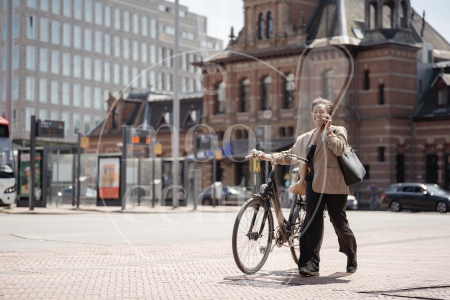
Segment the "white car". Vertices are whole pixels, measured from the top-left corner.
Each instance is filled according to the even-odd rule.
[[[348,195],[346,207],[347,210],[357,210],[358,206],[358,202],[354,195]]]

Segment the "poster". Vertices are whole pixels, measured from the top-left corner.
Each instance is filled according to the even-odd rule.
[[[29,151],[28,153],[20,152],[19,169],[19,198],[27,198],[29,197],[31,185],[30,155]],[[36,152],[35,155],[35,167],[34,165],[35,171],[35,200],[40,202],[42,191],[42,182],[41,178],[42,174],[42,152]]]
[[[99,158],[99,197],[105,199],[114,199],[119,200],[119,191],[120,173],[119,169],[120,165],[120,158]]]

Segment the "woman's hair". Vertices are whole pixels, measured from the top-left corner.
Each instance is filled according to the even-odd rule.
[[[323,105],[327,111],[328,114],[331,115],[332,115],[334,106],[330,101],[320,97],[319,97],[315,99],[314,99],[311,105],[311,111],[313,111],[314,107],[317,105]]]

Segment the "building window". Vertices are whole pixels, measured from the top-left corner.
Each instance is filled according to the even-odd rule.
[[[63,112],[62,115],[62,119],[64,122],[65,123],[64,126],[65,135],[69,135],[70,133],[70,128],[69,113],[67,112]]]
[[[104,62],[104,82],[106,83],[110,83],[110,63],[108,62]]]
[[[13,49],[13,56],[12,67],[14,70],[19,68],[19,48],[18,46],[14,46]]]
[[[112,118],[112,129],[114,130],[118,129],[119,126],[118,121],[119,121],[118,118],[118,109],[116,108],[114,108]]]
[[[58,45],[60,41],[60,34],[59,27],[60,25],[58,21],[52,21],[52,43]]]
[[[74,84],[73,87],[73,105],[76,107],[80,107],[81,99],[81,89],[79,84]]]
[[[92,78],[91,63],[91,58],[89,57],[85,57],[84,60],[84,79],[90,79]]]
[[[32,8],[36,8],[36,0],[27,0],[27,6]],[[6,5],[4,8],[6,9]]]
[[[78,113],[74,113],[73,116],[73,132],[74,134],[78,134],[80,131],[80,117]]]
[[[67,17],[71,17],[71,7],[72,9],[71,4],[72,0],[64,0],[63,9],[63,15]]]
[[[52,0],[52,13],[55,14],[60,14],[61,9],[60,8],[60,0]]]
[[[438,90],[438,106],[445,107],[447,106],[448,102],[448,88],[446,87],[443,89]]]
[[[328,70],[324,75],[324,90],[323,95],[324,93],[324,98],[332,102],[336,101],[335,100],[334,89],[335,91],[335,74],[334,70]]]
[[[120,37],[116,36],[114,38],[114,54],[116,57],[120,57],[121,49],[120,41]]]
[[[132,70],[132,81],[131,83],[133,88],[136,88],[138,85],[138,69],[135,67],[133,67]]]
[[[147,72],[146,70],[142,70],[140,77],[141,77],[141,88],[143,89],[147,89],[148,80],[147,77]]]
[[[294,127],[292,126],[288,126],[287,129],[286,133],[288,137],[289,136],[293,136],[294,134]]]
[[[148,59],[148,50],[147,45],[146,43],[142,43],[141,46],[141,59],[143,63],[147,63]]]
[[[82,11],[81,4],[81,0],[74,0],[74,18],[80,20],[81,20],[82,13],[80,12]]]
[[[436,154],[430,154],[426,155],[426,183],[432,183],[437,184],[438,182],[438,155]]]
[[[284,80],[284,99],[283,108],[287,109],[288,108],[293,108],[294,102],[294,84],[295,84],[294,80],[294,76],[291,72],[290,74],[288,74]]]
[[[48,11],[49,9],[48,0],[41,0],[40,2],[41,4],[40,9],[43,11]]]
[[[62,104],[66,106],[70,105],[70,84],[68,82],[64,82],[62,85]]]
[[[224,82],[220,82],[216,87],[216,91],[218,91],[218,92],[215,97],[216,97],[215,106],[215,113],[218,114],[223,114],[225,111],[225,107],[226,93],[225,88],[226,86]]]
[[[380,162],[384,162],[385,160],[385,147],[379,147],[378,150],[378,161]]]
[[[77,26],[74,26],[74,48],[79,49],[81,49],[82,38],[81,27]]]
[[[70,53],[63,53],[63,55],[62,74],[65,76],[70,76],[71,63],[70,58]]]
[[[84,132],[86,135],[90,133],[90,126],[91,120],[91,116],[87,115],[85,115],[84,118]]]
[[[59,52],[57,51],[52,51],[51,63],[52,64],[51,69],[52,74],[59,74]]]
[[[101,104],[102,100],[101,89],[99,88],[95,88],[94,91],[94,108],[97,109],[101,109]]]
[[[58,81],[52,81],[51,84],[51,103],[54,104],[58,104],[59,102],[59,85]]]
[[[433,54],[433,50],[428,50],[428,63],[430,63],[430,64],[434,62]]]
[[[42,120],[46,120],[47,118],[47,111],[44,109],[39,109],[39,119]]]
[[[123,15],[124,17],[124,24],[123,28],[125,32],[129,32],[130,30],[130,16],[129,12],[127,12],[125,11]]]
[[[396,159],[396,181],[397,183],[401,183],[405,182],[405,155],[403,154],[397,154]]]
[[[118,30],[120,30],[121,26],[121,20],[120,9],[115,9],[114,14],[114,28]]]
[[[384,105],[385,103],[385,99],[384,84],[380,84],[379,89],[379,105]]]
[[[94,70],[94,80],[98,81],[102,81],[101,75],[102,73],[102,61],[99,59],[95,59],[94,65],[95,63]]]
[[[84,107],[86,108],[90,108],[91,106],[92,99],[91,98],[91,87],[89,86],[85,86],[84,89]]]
[[[263,39],[264,35],[264,14],[262,13],[260,13],[258,17],[258,39]]]
[[[367,69],[364,74],[364,90],[369,90],[370,88],[370,73]]]
[[[27,46],[26,51],[26,55],[27,59],[26,60],[26,66],[28,70],[35,70],[35,47],[31,46]]]
[[[94,46],[96,54],[97,53],[102,53],[102,32],[98,31],[95,31],[95,46]]]
[[[98,2],[96,2],[95,5],[95,24],[102,25],[103,21],[102,8],[102,4]]]
[[[286,128],[284,127],[279,127],[279,136],[281,137],[285,137],[286,135]]]
[[[84,49],[87,51],[91,51],[92,49],[92,33],[91,29],[85,29],[84,44]]]
[[[133,60],[138,61],[139,59],[139,45],[138,41],[133,41]]]
[[[47,101],[47,79],[45,79],[41,78],[39,84],[39,101],[43,103],[46,103]]]
[[[250,99],[250,80],[248,79],[244,79],[241,83],[240,103],[239,110],[240,112],[244,112],[249,111]]]
[[[27,132],[30,132],[31,126],[31,116],[35,114],[35,109],[33,108],[27,107],[25,111],[25,128]]]
[[[67,47],[70,47],[71,45],[71,25],[67,23],[64,23],[63,26],[63,45]]]
[[[73,60],[74,67],[73,65],[74,71],[74,77],[76,78],[80,78],[81,76],[81,56],[77,55],[74,55]]]
[[[151,19],[151,32],[150,30],[151,37],[152,39],[156,39],[158,34],[157,27],[157,23],[155,19]]]
[[[114,64],[114,84],[118,85],[119,83],[120,85],[120,68],[119,64]]]
[[[48,42],[48,19],[44,18],[41,18],[40,21],[40,40],[44,42]]]
[[[105,6],[105,26],[109,28],[111,25],[111,8],[109,6]]]
[[[262,84],[261,95],[261,110],[266,110],[270,108],[271,106],[271,85],[272,81],[270,76],[266,76],[262,81],[261,86]]]
[[[104,37],[104,54],[106,55],[110,55],[111,53],[111,39],[109,34],[105,34]]]
[[[124,51],[123,55],[125,59],[129,59],[130,57],[130,44],[128,39],[124,38],[123,41],[123,48],[124,46],[123,53]]]
[[[123,85],[125,85],[125,86],[129,84],[130,80],[129,79],[129,67],[127,66],[123,66]]]
[[[235,135],[236,139],[242,139],[242,131],[240,130],[236,130]]]
[[[43,48],[41,48],[40,51],[40,62],[39,60],[40,70],[42,72],[48,72],[48,50]]]
[[[85,0],[85,21],[88,22],[92,22],[92,1],[90,0]]]
[[[36,18],[33,16],[27,16],[27,38],[31,39],[35,39],[36,37],[36,26],[35,22]]]
[[[33,77],[26,77],[26,100],[30,101],[34,101],[35,99],[35,78]]]
[[[271,38],[273,33],[273,25],[272,12],[268,12],[267,15],[267,19],[266,34],[266,38]]]
[[[138,33],[139,35],[139,16],[137,14],[133,14],[133,33],[137,35]]]
[[[148,36],[148,18],[144,16],[142,18],[142,35],[144,36]]]

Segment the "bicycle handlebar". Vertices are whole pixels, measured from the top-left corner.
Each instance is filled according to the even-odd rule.
[[[264,154],[261,156],[270,160],[275,159],[275,161],[279,158],[283,157],[284,156],[290,156],[296,158],[299,162],[303,162],[304,163],[308,162],[308,160],[299,156],[298,156],[294,154],[282,154],[274,155]],[[253,158],[255,157],[252,155],[248,155],[244,157],[246,158],[244,159]]]

